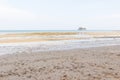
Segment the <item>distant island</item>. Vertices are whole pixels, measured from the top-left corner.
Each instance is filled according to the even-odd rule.
[[[86,30],[86,28],[84,27],[79,27],[78,30]]]

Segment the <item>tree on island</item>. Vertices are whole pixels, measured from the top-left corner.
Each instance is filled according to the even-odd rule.
[[[84,27],[79,27],[78,30],[86,30],[86,28]]]

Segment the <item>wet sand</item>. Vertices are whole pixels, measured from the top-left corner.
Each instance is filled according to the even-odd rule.
[[[73,40],[82,39],[79,37],[73,37],[80,34],[77,32],[27,32],[25,33],[13,33],[1,34],[0,37],[0,43],[15,43],[30,42],[35,42],[50,41],[58,41],[61,40],[59,41],[64,40]]]
[[[20,54],[6,55],[0,56],[0,80],[120,80],[120,47],[119,45],[117,46],[102,47],[94,48],[82,49],[78,49],[59,51],[54,51],[35,53],[24,53]]]
[[[83,39],[98,38],[120,38],[120,31],[110,31],[106,32],[108,31],[94,32],[95,31],[91,32],[86,32],[82,31],[84,32],[36,32],[20,33],[15,33],[1,34],[0,37],[0,41],[1,45],[3,43],[14,43],[29,42],[34,42],[49,41],[55,41],[70,40],[79,40]]]
[[[82,33],[90,36],[91,36],[95,38],[120,38],[120,31],[107,31],[109,32],[105,31],[101,31],[99,32],[84,32]]]

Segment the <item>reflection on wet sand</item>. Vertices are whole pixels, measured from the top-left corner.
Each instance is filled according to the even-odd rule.
[[[111,31],[107,32],[103,31],[101,32],[36,32],[20,33],[15,33],[1,34],[0,37],[0,43],[11,43],[26,42],[34,42],[49,41],[58,41],[62,40],[60,41],[65,40],[79,40],[83,39],[98,38],[120,38],[120,32],[118,31]]]

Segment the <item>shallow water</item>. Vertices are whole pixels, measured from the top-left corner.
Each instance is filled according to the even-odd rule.
[[[5,44],[0,45],[0,55],[6,54],[21,53],[34,53],[38,52],[36,53],[43,51],[49,51],[64,50],[74,49],[81,48],[85,48],[96,47],[105,46],[116,45],[120,45],[120,39],[105,39],[107,40],[103,39],[97,39],[99,40],[95,39],[90,39],[92,40],[79,40],[63,41],[51,41],[39,42],[23,43],[19,43],[15,44],[17,43]]]
[[[81,48],[98,47],[102,46],[119,45],[120,45],[120,38],[106,38],[106,36],[103,38],[94,38],[93,36],[86,34],[79,32],[81,33],[75,32],[54,32],[50,33],[46,32],[34,33],[33,32],[29,33],[25,32],[27,33],[13,33],[1,34],[0,37],[0,55],[6,54],[21,53],[37,53],[43,51],[50,51],[61,50],[65,50]],[[103,36],[103,33],[102,34]]]

